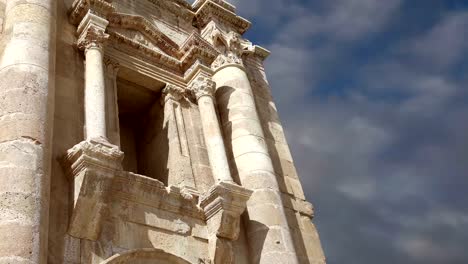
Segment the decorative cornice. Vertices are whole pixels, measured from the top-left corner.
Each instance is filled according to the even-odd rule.
[[[74,25],[78,25],[89,10],[90,11],[95,14],[104,17],[113,12],[115,9],[111,2],[114,0],[75,0],[73,3],[71,8],[69,12],[69,16],[70,22]]]
[[[109,27],[107,31],[110,35],[113,42],[131,47],[139,54],[143,57],[150,57],[153,61],[157,62],[162,66],[176,72],[181,73],[185,72],[192,65],[198,60],[207,65],[211,65],[219,53],[213,46],[200,36],[197,32],[193,32],[180,47],[174,42],[160,31],[146,19],[140,16],[115,13],[109,16]],[[154,45],[161,50],[158,50],[135,40],[121,32],[115,28],[121,28],[134,30],[141,33],[146,38]]]
[[[88,141],[84,141],[76,145],[69,150],[67,152],[64,158],[64,168],[70,169],[69,174],[73,178],[83,170],[90,167],[99,168],[105,170],[117,170],[121,169],[121,163],[123,159],[123,152],[118,149],[118,147],[106,142],[92,140]]]
[[[198,206],[196,197],[185,195],[180,188],[173,186],[166,186],[161,182],[155,179],[129,172],[122,171],[115,175],[112,188],[112,199],[122,199],[130,201],[177,214],[181,213],[186,216],[201,220],[205,219],[203,210]]]
[[[216,86],[215,82],[210,79],[210,78],[203,76],[198,76],[191,82],[188,89],[192,91],[192,93],[195,95],[197,102],[201,97],[206,96],[214,97],[215,87]]]
[[[232,12],[234,12],[236,11],[236,7],[233,5],[223,0],[211,0],[226,9]],[[195,10],[199,9],[207,0],[197,0],[193,3],[192,8]]]
[[[196,13],[196,17],[198,25],[200,29],[206,26],[210,21],[215,20],[226,25],[233,30],[240,34],[243,34],[250,28],[251,24],[248,20],[236,15],[234,12],[211,0],[206,0],[198,9]]]
[[[204,211],[208,225],[209,233],[216,235],[218,237],[230,240],[237,240],[239,233],[239,228],[240,216],[245,210],[248,201],[252,193],[252,191],[233,183],[221,182],[211,188],[200,200],[200,206]]]
[[[140,32],[150,39],[155,45],[168,54],[179,59],[182,55],[177,44],[168,37],[142,16],[116,13],[109,16],[109,26],[127,29],[131,29],[136,30]]]
[[[110,41],[116,49],[134,55],[136,55],[142,58],[146,58],[160,66],[165,69],[180,74],[181,70],[180,63],[177,59],[169,56],[159,51],[152,49],[147,46],[133,40],[123,34],[117,32],[111,29],[107,29],[110,36]]]
[[[191,10],[191,7],[186,1],[182,0],[174,0],[170,1],[166,0],[147,0],[160,8],[164,9],[188,21],[192,21],[195,15]]]

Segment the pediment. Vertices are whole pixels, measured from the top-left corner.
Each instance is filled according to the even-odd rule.
[[[117,28],[113,28],[112,31],[117,34],[124,36],[128,39],[145,47],[156,52],[164,54],[169,56],[173,56],[170,54],[168,54],[159,47],[158,47],[157,43],[155,43],[141,32],[136,30],[130,29]]]
[[[200,61],[208,67],[218,55],[218,51],[195,31],[191,33],[180,46],[176,43],[156,26],[142,16],[118,13],[114,13],[109,16],[109,24],[107,31],[110,35],[112,40],[116,46],[125,45],[127,50],[133,48],[135,54],[150,58],[154,61],[171,69],[182,73],[196,61]]]
[[[153,24],[141,16],[115,13],[109,16],[109,31],[113,31],[123,33],[127,33],[126,37],[139,43],[144,43],[148,46],[154,47],[168,55],[179,59],[182,55],[179,51],[179,46],[161,31]]]

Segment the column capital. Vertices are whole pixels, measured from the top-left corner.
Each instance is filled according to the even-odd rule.
[[[109,36],[105,31],[107,26],[110,23],[105,19],[90,12],[89,11],[78,27],[77,31],[79,35],[77,42],[77,46],[80,50],[84,50],[85,52],[89,49],[97,48],[98,49],[102,49]]]
[[[211,78],[203,76],[199,76],[196,78],[190,83],[189,88],[195,96],[198,102],[198,99],[204,96],[209,96],[214,98],[215,88],[216,85],[214,81],[211,80]]]
[[[211,41],[213,44],[217,43],[221,43],[221,47],[220,47],[222,51],[211,65],[212,69],[216,71],[224,67],[229,65],[233,65],[239,67],[243,67],[242,56],[247,53],[252,53],[254,47],[251,42],[245,39],[238,33],[233,31],[225,32],[214,25],[211,34]]]
[[[106,70],[107,74],[110,76],[116,77],[119,69],[120,68],[120,64],[114,60],[108,57],[105,57],[104,59],[104,63]]]
[[[167,102],[168,100],[179,101],[184,97],[185,91],[184,89],[172,84],[168,83],[167,83],[165,87],[162,91],[162,97],[161,103],[163,104]]]

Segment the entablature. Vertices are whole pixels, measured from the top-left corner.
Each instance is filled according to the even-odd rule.
[[[103,33],[109,36],[107,43],[106,54],[112,50],[117,50],[128,56],[138,58],[142,61],[146,61],[170,73],[183,79],[198,65],[203,65],[214,70],[226,64],[237,64],[242,66],[242,60],[246,53],[254,53],[264,60],[268,55],[268,51],[253,44],[241,36],[249,28],[250,22],[236,15],[234,6],[222,0],[198,0],[192,6],[184,0],[142,0],[147,3],[141,6],[141,13],[136,9],[129,14],[118,4],[120,0],[75,0],[69,13],[71,23],[78,25],[83,23],[88,14],[92,14],[109,22]],[[155,23],[154,19],[148,17],[148,7],[153,5],[164,11],[177,14],[184,19],[189,19],[194,23],[193,31],[185,32],[174,39],[174,33],[162,24]],[[217,41],[222,42],[224,47],[219,46]]]
[[[200,7],[199,6],[196,12],[196,24],[200,30],[204,28],[210,21],[215,21],[221,23],[225,26],[238,33],[242,35],[250,28],[251,24],[248,20],[236,15],[234,11],[227,8],[219,4],[221,2],[226,3],[223,1],[218,1],[214,2],[213,0],[204,0]]]

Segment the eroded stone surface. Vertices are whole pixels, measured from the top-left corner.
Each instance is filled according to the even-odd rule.
[[[235,263],[299,263],[310,264],[326,263],[317,231],[311,220],[314,216],[313,207],[305,198],[265,75],[263,63],[269,52],[245,39],[243,35],[250,25],[248,21],[236,15],[234,6],[222,0],[197,0],[192,6],[184,0],[0,0],[0,209],[0,263],[89,263],[94,264],[129,263]]]

